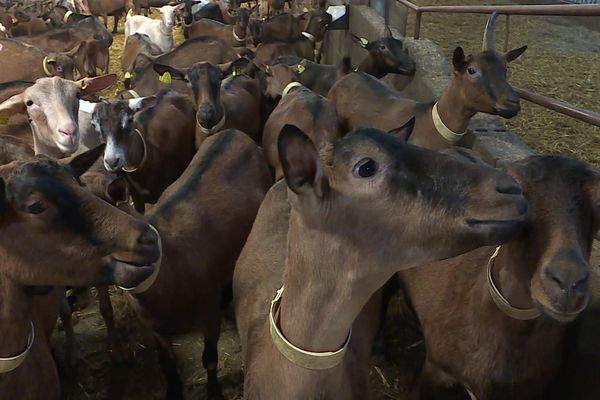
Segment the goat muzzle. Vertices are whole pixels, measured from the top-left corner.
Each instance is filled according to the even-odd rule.
[[[154,231],[157,236],[157,241],[159,252],[159,256],[157,261],[152,264],[153,268],[154,268],[150,276],[149,276],[144,280],[136,286],[127,288],[122,286],[117,286],[121,289],[131,294],[139,294],[143,293],[149,289],[157,279],[160,269],[162,258],[162,243],[160,235],[157,229],[150,224],[150,228]]]

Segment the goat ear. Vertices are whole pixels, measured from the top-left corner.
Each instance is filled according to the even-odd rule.
[[[223,74],[223,78],[233,74],[236,74],[245,69],[251,61],[245,57],[241,57],[236,60],[229,63],[224,64],[220,64],[219,67]]]
[[[122,177],[117,177],[108,184],[106,188],[106,194],[107,198],[111,200],[112,204],[117,205],[121,203],[125,203],[129,201],[130,194],[128,185],[126,180]]]
[[[186,74],[185,71],[177,69],[167,65],[159,64],[154,64],[153,67],[156,73],[158,73],[162,77],[165,73],[169,72],[172,78],[172,79],[183,80],[184,80]]]
[[[104,152],[105,145],[104,143],[95,148],[73,157],[68,160],[68,164],[71,168],[73,172],[76,176],[80,176],[84,174],[96,161]]]
[[[412,133],[413,130],[415,125],[416,118],[412,117],[410,120],[400,127],[392,129],[393,130],[388,131],[388,133],[403,141],[407,141]]]
[[[26,108],[24,100],[24,93],[20,93],[11,97],[0,104],[0,116],[10,116],[14,114],[22,114],[26,113]]]
[[[134,111],[137,111],[146,108],[155,106],[157,101],[157,97],[155,96],[148,96],[150,97],[145,97],[129,99],[128,104],[130,109]]]
[[[318,152],[312,141],[296,126],[287,124],[281,130],[278,140],[278,146],[279,156],[287,185],[291,190],[297,194],[315,193],[320,196],[320,189],[318,184],[322,175],[322,167]]]
[[[117,74],[108,74],[100,76],[89,78],[84,78],[76,83],[81,87],[81,96],[87,96],[93,94],[110,86],[114,84],[117,80]]]
[[[453,64],[455,71],[461,72],[464,71],[467,66],[466,58],[463,49],[459,46],[454,50],[453,57]]]
[[[506,61],[510,62],[516,59],[524,53],[527,48],[527,45],[526,45],[519,48],[508,51],[504,56]]]

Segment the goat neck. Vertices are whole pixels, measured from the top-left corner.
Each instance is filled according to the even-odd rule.
[[[380,79],[388,74],[380,70],[377,65],[371,53],[369,53],[356,69],[357,72],[363,72],[367,74],[371,75],[378,79]]]
[[[462,89],[458,84],[456,80],[452,79],[450,83],[438,100],[438,113],[444,125],[454,132],[459,133],[465,132],[470,120],[476,113],[476,112],[465,107],[461,91]]]
[[[303,224],[296,212],[292,210],[290,216],[290,224],[288,236],[288,253],[283,281],[285,290],[281,299],[279,327],[288,341],[304,350],[319,352],[324,351],[336,351],[343,347],[347,339],[354,321],[369,298],[386,281],[386,277],[371,277],[369,282],[353,280],[349,277],[340,276],[335,272],[349,269],[347,265],[360,257],[345,246],[343,252],[336,252],[341,246],[335,239],[319,231],[312,230]]]
[[[31,320],[30,299],[23,287],[6,277],[0,274],[0,358],[12,357],[21,354],[26,349],[31,329],[30,318]]]

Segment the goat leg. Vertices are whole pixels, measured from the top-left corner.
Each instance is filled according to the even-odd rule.
[[[204,343],[204,348],[202,358],[202,362],[207,372],[207,399],[212,400],[220,400],[224,399],[222,392],[221,386],[218,380],[217,374],[218,358],[218,349],[217,344],[219,335],[218,332],[216,336],[210,335],[205,336]]]
[[[171,340],[163,337],[155,332],[155,337],[157,344],[157,348],[159,355],[159,361],[161,369],[165,377],[167,386],[166,400],[184,400],[183,391],[183,385],[179,374],[177,370],[177,361],[171,344]]]
[[[72,376],[74,370],[74,362],[76,341],[73,328],[72,317],[72,310],[65,295],[62,301],[60,307],[59,316],[62,323],[65,334],[65,366],[67,375]]]
[[[114,313],[108,290],[108,286],[98,286],[97,289],[99,305],[99,309],[105,324],[107,331],[108,352],[112,360],[117,363],[122,363],[130,359],[130,356],[120,343],[114,320]]]
[[[118,13],[113,16],[114,21],[114,25],[113,28],[112,33],[115,34],[118,32],[118,27],[119,15]]]

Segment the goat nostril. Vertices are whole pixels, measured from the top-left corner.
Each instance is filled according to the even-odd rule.
[[[503,194],[518,195],[522,194],[522,190],[519,184],[515,181],[511,179],[507,179],[498,183],[496,187],[497,192]]]
[[[147,228],[140,236],[138,239],[138,244],[143,245],[152,245],[152,246],[157,244],[158,238],[154,230],[150,229],[152,228]]]
[[[577,281],[571,285],[571,288],[576,290],[581,288],[585,286],[586,285],[588,281],[590,276],[589,272],[586,271],[582,277],[582,278]]]

